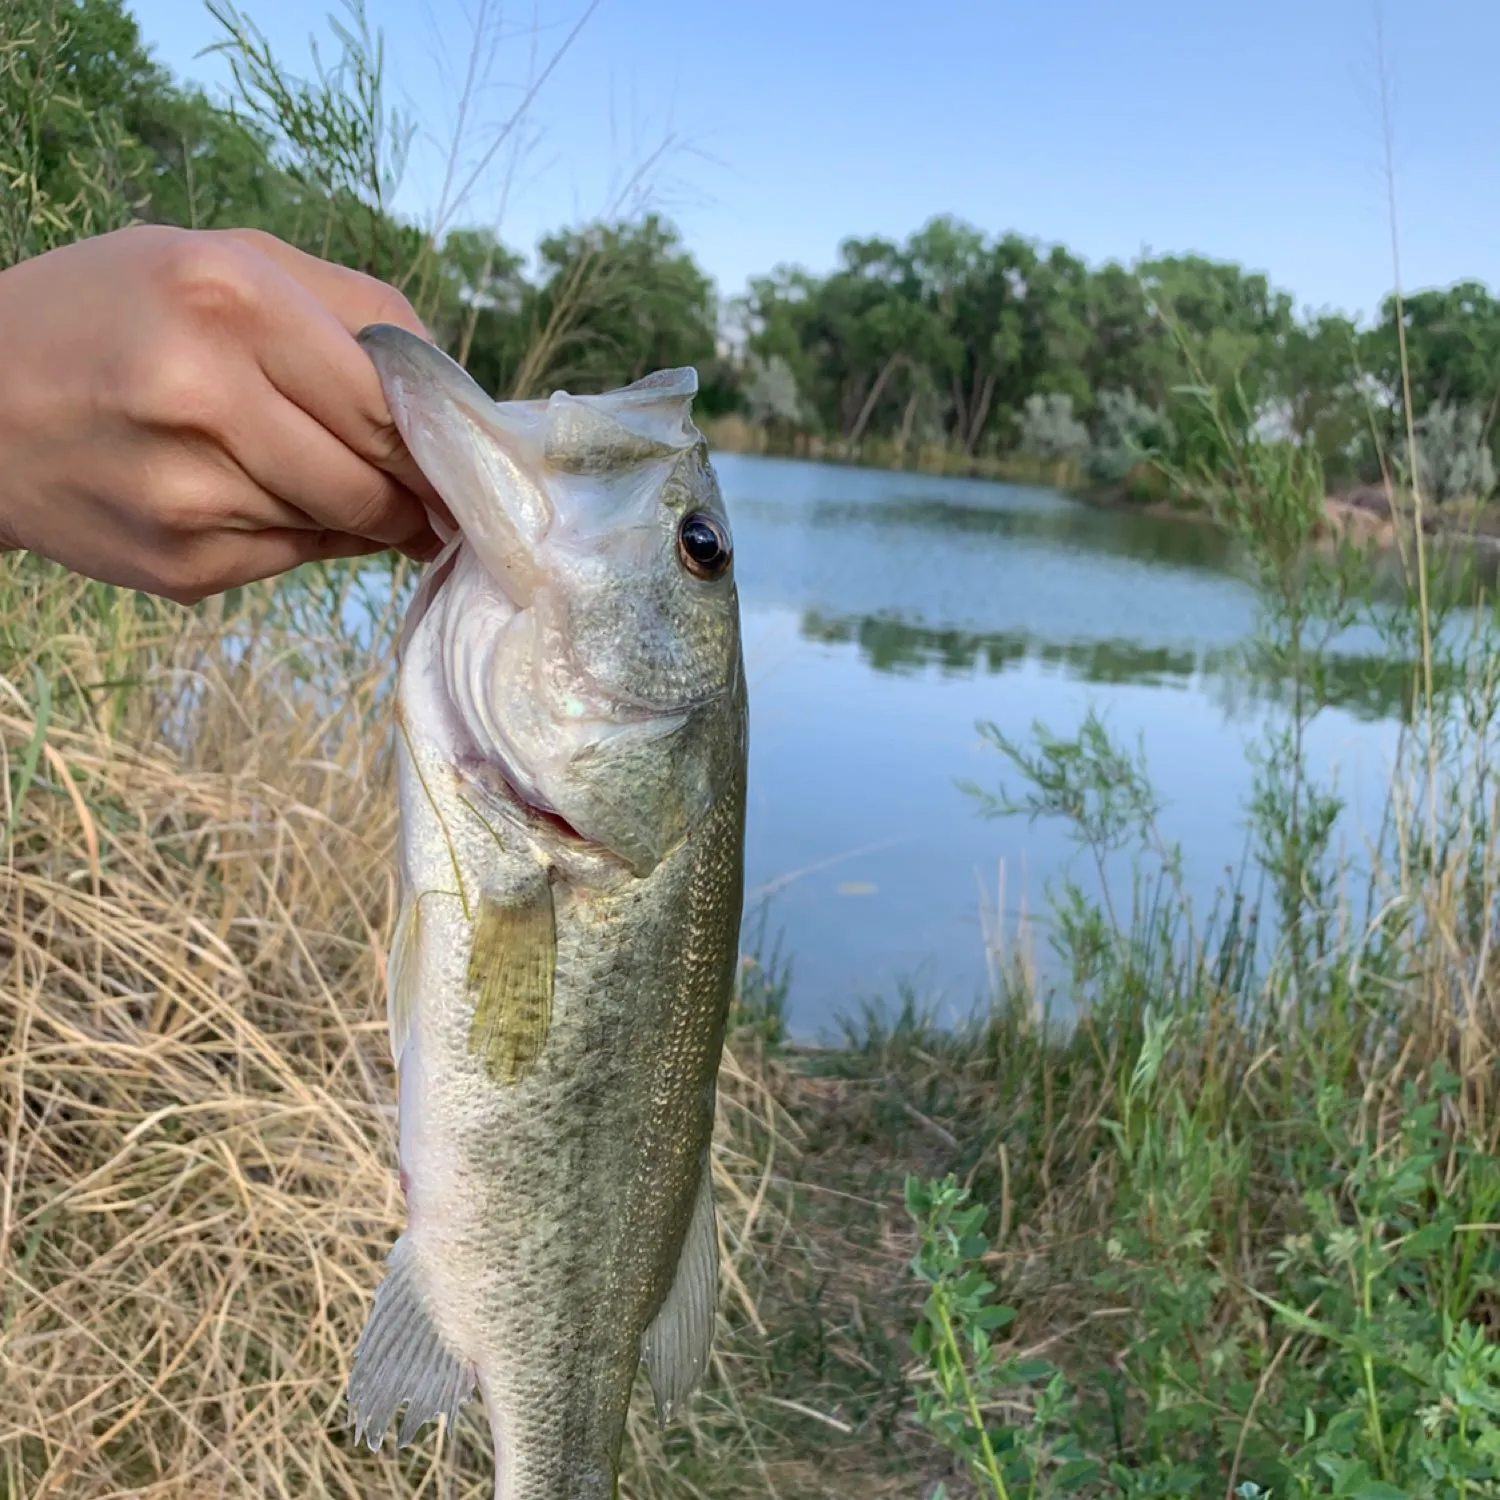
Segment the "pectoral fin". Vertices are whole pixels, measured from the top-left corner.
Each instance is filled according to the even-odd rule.
[[[481,896],[476,913],[468,972],[468,994],[475,1007],[469,1035],[469,1051],[481,1057],[490,1076],[502,1084],[514,1085],[526,1076],[540,1055],[551,1024],[556,954],[555,912],[551,885],[543,878],[518,897],[500,898],[486,892]]]
[[[672,1286],[658,1314],[642,1340],[642,1356],[652,1385],[659,1422],[664,1424],[701,1383],[709,1361],[717,1311],[718,1267],[717,1223],[713,1200],[711,1166],[705,1153],[698,1192]]]

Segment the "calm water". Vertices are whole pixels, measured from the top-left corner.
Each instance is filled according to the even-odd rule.
[[[726,455],[715,458],[734,524],[753,711],[747,884],[792,963],[789,1025],[798,1036],[832,1035],[837,1017],[866,1000],[892,1003],[903,983],[949,1020],[971,1010],[987,992],[982,890],[993,914],[1003,869],[1005,926],[1012,931],[1023,904],[1033,916],[1032,945],[1045,963],[1044,885],[1069,872],[1091,887],[1090,863],[1051,825],[981,819],[957,780],[998,787],[1005,765],[975,729],[985,719],[1022,738],[1033,721],[1071,733],[1092,704],[1128,745],[1142,738],[1150,770],[1166,801],[1162,830],[1182,843],[1188,881],[1205,903],[1246,853],[1243,807],[1253,776],[1244,748],[1276,709],[1273,692],[1236,672],[1235,648],[1253,628],[1256,605],[1223,537],[1202,526],[1087,507],[1045,490]],[[1314,723],[1310,755],[1318,773],[1335,774],[1351,808],[1346,820],[1351,847],[1379,819],[1396,732],[1397,688],[1372,635],[1346,638],[1330,708]]]

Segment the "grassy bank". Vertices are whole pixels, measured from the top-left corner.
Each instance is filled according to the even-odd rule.
[[[1308,549],[1319,523],[1320,477],[1291,451],[1240,451],[1246,484],[1215,499],[1257,565],[1265,612],[1250,665],[1286,681],[1288,712],[1258,749],[1251,859],[1212,912],[1193,909],[1156,829],[1158,790],[1103,726],[992,734],[996,773],[975,812],[1062,819],[1085,852],[1136,851],[1136,880],[1096,901],[1069,887],[1054,893],[1055,986],[1040,988],[1020,948],[982,1025],[944,1034],[910,1013],[853,1027],[842,1049],[802,1051],[781,1040],[782,978],[749,961],[724,1074],[715,1167],[724,1224],[725,1285],[715,1369],[686,1423],[660,1435],[640,1399],[625,1496],[1017,1496],[1477,1496],[1500,1492],[1500,1187],[1492,946],[1499,879],[1492,731],[1500,685],[1494,606],[1473,578],[1434,570],[1414,529],[1401,600],[1373,609],[1365,557]],[[476,1412],[397,1459],[352,1448],[341,1402],[348,1360],[401,1217],[382,993],[392,905],[388,700],[401,578],[379,569],[329,568],[188,612],[83,583],[15,556],[0,561],[0,744],[4,753],[2,1108],[0,1494],[19,1496],[485,1496],[489,1447]],[[1367,616],[1412,671],[1411,711],[1370,881],[1356,885],[1340,853],[1337,790],[1311,780],[1301,746],[1320,709],[1324,643]]]
[[[1500,1356],[1495,1347],[1500,1182],[1494,1080],[1495,777],[1496,623],[1493,600],[1470,569],[1433,567],[1420,513],[1397,547],[1403,590],[1392,606],[1373,605],[1369,554],[1312,547],[1323,523],[1322,472],[1305,452],[1252,440],[1226,447],[1199,480],[1254,562],[1264,608],[1247,664],[1286,680],[1288,713],[1253,750],[1258,776],[1246,817],[1253,857],[1210,913],[1194,909],[1178,878],[1178,855],[1157,833],[1158,794],[1146,768],[1091,718],[1075,734],[990,732],[1004,773],[997,788],[975,788],[983,812],[1060,819],[1087,854],[1135,850],[1136,880],[1095,900],[1072,886],[1054,892],[1052,937],[1062,977],[1051,995],[1081,1018],[1069,1032],[1046,1025],[1047,999],[1019,968],[984,1026],[966,1038],[935,1037],[913,1018],[818,1066],[837,1077],[823,1166],[845,1190],[885,1201],[885,1224],[920,1227],[914,1271],[927,1296],[919,1314],[903,1303],[917,1352],[908,1372],[918,1422],[979,1495],[1479,1496],[1500,1490]],[[1326,644],[1358,619],[1384,632],[1392,659],[1409,662],[1413,690],[1384,824],[1367,848],[1363,878],[1344,854],[1338,790],[1311,778],[1303,746],[1321,707]]]
[[[715,451],[807,460],[885,469],[987,479],[1049,487],[1072,493],[1089,490],[1080,466],[1071,460],[1050,461],[1018,453],[1000,455],[965,452],[949,444],[931,443],[902,445],[891,439],[868,438],[854,445],[805,432],[779,436],[751,424],[737,413],[698,421]]]
[[[396,815],[390,784],[388,703],[397,580],[385,572],[328,571],[191,612],[61,577],[55,570],[13,556],[0,561],[0,741],[4,770],[0,1038],[0,1286],[0,1495],[19,1497],[491,1494],[488,1437],[474,1413],[441,1440],[432,1433],[400,1460],[355,1450],[341,1399],[349,1360],[403,1212],[395,1174],[395,1094],[383,1013]],[[728,1056],[715,1169],[724,1213],[727,1302],[716,1389],[674,1440],[728,1473],[755,1463],[751,1421],[736,1397],[760,1280],[757,1246],[784,1226],[784,1191],[768,1174],[785,1119],[760,1076]],[[631,1425],[636,1474],[666,1472],[660,1440],[649,1417]],[[373,640],[353,642],[343,623],[355,612],[374,617]],[[631,1494],[663,1493],[653,1480],[638,1480]]]

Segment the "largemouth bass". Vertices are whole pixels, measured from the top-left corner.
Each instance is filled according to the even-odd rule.
[[[747,711],[730,527],[703,440],[690,419],[696,373],[670,369],[603,396],[496,404],[448,357],[405,331],[378,325],[361,333],[406,444],[459,526],[422,578],[404,624],[397,690],[400,908],[389,963],[389,1025],[398,1075],[400,1171],[409,1213],[355,1354],[348,1394],[357,1433],[377,1449],[404,1404],[398,1447],[440,1413],[451,1422],[477,1384],[494,1434],[497,1500],[611,1500],[634,1376],[644,1362],[664,1421],[694,1391],[707,1367],[716,1311],[717,1237],[709,1160],[717,1076],[737,957],[742,903]]]

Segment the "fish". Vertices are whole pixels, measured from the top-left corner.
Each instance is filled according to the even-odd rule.
[[[734,987],[743,899],[748,710],[730,522],[704,439],[692,421],[695,370],[664,369],[610,393],[497,403],[437,347],[402,329],[376,324],[360,333],[403,441],[457,524],[431,517],[444,547],[422,573],[403,622],[393,703],[399,804],[398,909],[388,957],[388,1024],[397,1080],[400,1179],[408,1212],[353,1357],[347,1393],[356,1438],[378,1452],[401,1410],[398,1449],[440,1415],[451,1425],[477,1387],[493,1437],[497,1500],[612,1500],[634,1380],[644,1365],[660,1422],[670,1422],[701,1383],[709,1363],[717,1309],[718,1239],[711,1166],[717,1078]]]

